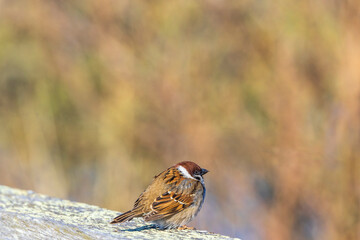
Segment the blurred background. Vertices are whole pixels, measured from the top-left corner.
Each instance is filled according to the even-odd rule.
[[[64,1],[54,0],[18,1],[0,0],[0,184],[96,205],[122,212],[128,210],[156,174],[179,161],[190,160],[211,171],[205,176],[207,196],[202,210],[191,226],[248,240],[263,239],[360,239],[360,39],[360,5],[356,0],[254,1],[227,1],[215,0],[193,1],[136,1],[110,0]]]

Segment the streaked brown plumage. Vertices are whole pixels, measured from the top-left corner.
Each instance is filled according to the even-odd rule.
[[[133,209],[122,214],[115,218],[111,223],[118,223],[128,221],[136,217],[143,217],[145,221],[151,221],[158,225],[161,228],[175,228],[184,225],[193,219],[199,211],[204,200],[205,194],[205,188],[202,176],[208,172],[206,169],[202,169],[196,164],[189,161],[176,164],[154,177],[153,181],[135,202]]]

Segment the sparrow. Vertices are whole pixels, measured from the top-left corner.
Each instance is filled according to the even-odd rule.
[[[190,161],[184,161],[173,166],[155,176],[152,182],[138,198],[135,202],[133,209],[130,210],[114,218],[110,224],[126,222],[138,217],[142,217],[145,221],[152,222],[161,229],[171,229],[178,228],[188,223],[197,215],[201,208],[204,201],[206,191],[203,176],[209,171],[202,168],[195,163]]]

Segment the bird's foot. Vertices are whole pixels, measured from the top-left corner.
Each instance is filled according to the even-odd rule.
[[[189,227],[185,225],[179,227],[176,229],[181,230],[195,230],[197,229],[193,227]]]

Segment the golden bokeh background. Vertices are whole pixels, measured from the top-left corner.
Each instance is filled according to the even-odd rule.
[[[227,1],[215,0],[193,1],[131,1],[113,0],[64,1],[53,0],[19,1],[0,0],[0,184],[31,190],[49,195],[97,205],[119,211],[127,211],[155,174],[180,161],[191,160],[211,171],[205,176],[207,195],[203,209],[190,226],[245,239],[360,239],[360,162],[360,5],[357,0],[253,1]]]

